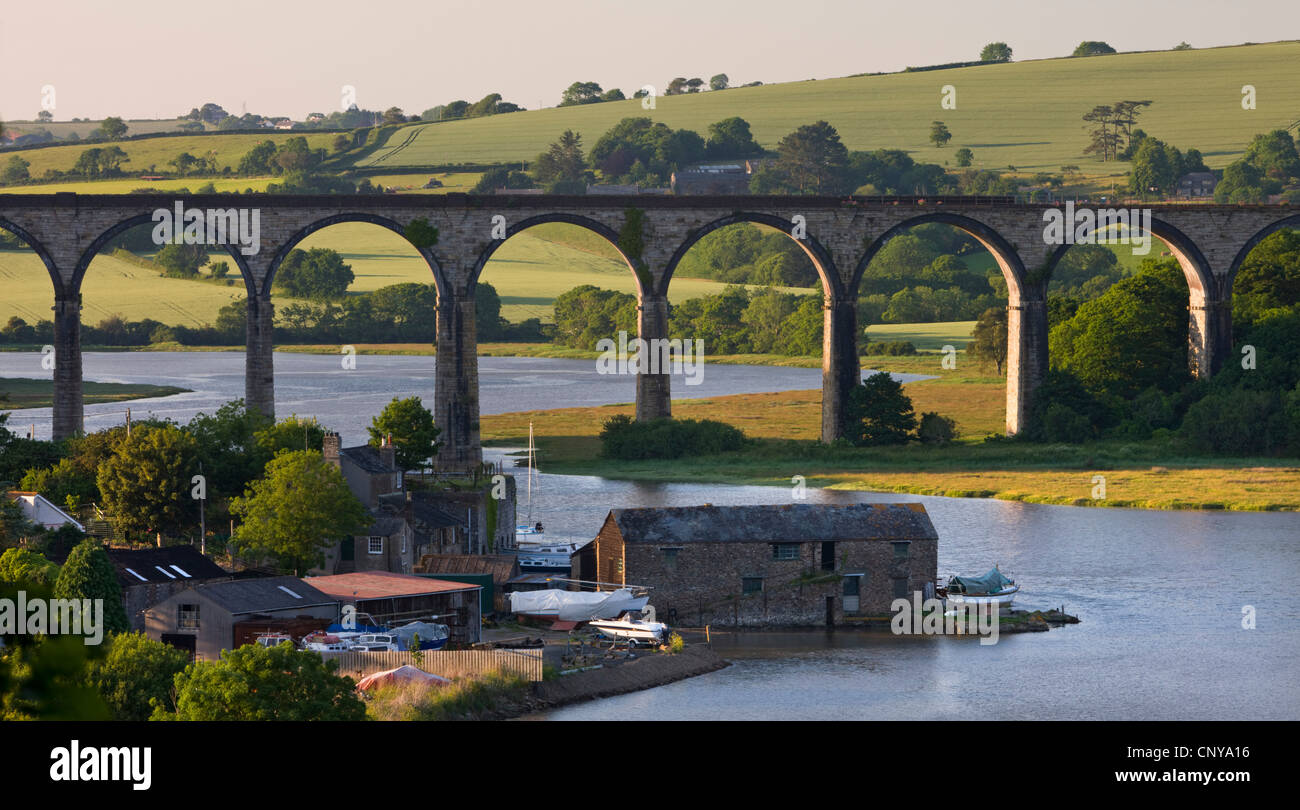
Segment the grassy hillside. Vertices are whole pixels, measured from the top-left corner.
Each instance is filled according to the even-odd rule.
[[[587,147],[622,117],[646,115],[675,128],[686,127],[705,134],[708,124],[733,115],[748,120],[758,141],[768,148],[798,126],[823,118],[835,126],[850,149],[903,148],[920,161],[944,163],[962,146],[973,149],[976,168],[1058,171],[1065,164],[1079,165],[1086,174],[1101,177],[1124,172],[1128,164],[1103,164],[1082,154],[1087,141],[1081,116],[1097,105],[1126,99],[1154,101],[1141,117],[1140,128],[1181,148],[1199,148],[1210,167],[1221,168],[1237,156],[1254,134],[1289,125],[1300,116],[1294,100],[1300,97],[1300,41],[1258,45],[997,64],[947,70],[821,80],[658,98],[656,110],[645,111],[638,100],[538,110],[485,118],[420,125],[415,139],[391,137],[389,147],[370,153],[358,165],[391,167],[531,160],[565,129],[579,130]],[[927,141],[930,121],[943,120],[954,135],[947,148],[935,149]],[[1258,110],[1241,109],[1241,85],[1253,84],[1258,92]],[[957,88],[957,110],[939,107],[941,87],[950,84]]]
[[[90,144],[86,143],[0,153],[0,161],[8,161],[10,155],[19,154],[31,164],[28,171],[33,178],[39,178],[49,169],[68,171],[72,169],[81,153],[92,146],[117,145],[127,153],[128,161],[123,164],[123,170],[130,175],[148,174],[153,170],[169,171],[168,162],[185,151],[199,158],[215,151],[219,170],[225,167],[236,168],[241,157],[259,142],[270,140],[279,143],[305,133],[267,131],[267,133],[196,136],[190,135]],[[331,149],[337,133],[305,134],[310,148]],[[195,188],[207,180],[191,178],[185,184]],[[24,189],[24,193],[45,193],[46,187]],[[116,193],[106,189],[101,191],[97,185],[93,193]],[[18,189],[2,189],[13,193]]]
[[[577,285],[586,284],[632,293],[636,287],[631,273],[604,240],[582,229],[564,224],[545,224],[511,238],[493,256],[482,276],[502,295],[503,315],[514,322],[535,316],[550,321],[553,298]],[[103,254],[93,261],[83,284],[84,320],[93,324],[115,313],[133,321],[147,317],[171,324],[197,326],[214,322],[220,306],[244,297],[244,287],[237,279],[231,286],[162,277],[142,267]],[[403,238],[379,226],[347,222],[315,233],[300,243],[301,248],[326,247],[342,252],[356,277],[350,290],[360,293],[403,282],[431,283],[430,270]],[[34,253],[23,251],[0,251],[0,286],[5,291],[0,303],[0,324],[15,314],[30,323],[51,319],[52,289],[46,270]],[[726,285],[711,281],[682,278],[673,280],[671,299],[677,301],[720,291]],[[293,300],[277,296],[277,304]]]

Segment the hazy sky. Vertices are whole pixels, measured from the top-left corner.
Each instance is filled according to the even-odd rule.
[[[41,107],[42,86],[55,87],[55,120],[83,117],[172,118],[211,100],[231,111],[293,116],[339,109],[343,85],[355,87],[357,104],[372,110],[397,105],[410,114],[453,99],[477,100],[493,90],[523,107],[554,106],[568,83],[585,79],[629,93],[647,83],[662,89],[671,78],[728,74],[733,83],[786,81],[901,69],[906,66],[976,59],[984,43],[1002,40],[1011,45],[1016,60],[1066,55],[1083,39],[1105,40],[1120,51],[1165,49],[1185,40],[1197,47],[1300,38],[1300,3],[1283,0],[1184,0],[1173,2],[1098,0],[1076,5],[1056,0],[909,0],[887,3],[847,0],[649,0],[497,0],[490,2],[448,2],[444,0],[225,0],[203,3],[181,0],[7,0],[0,10],[0,119],[32,119]]]

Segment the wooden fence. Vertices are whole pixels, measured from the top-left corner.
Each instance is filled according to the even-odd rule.
[[[450,679],[480,676],[497,671],[518,676],[531,681],[541,681],[543,677],[543,652],[541,648],[524,649],[454,650],[423,651],[423,670]],[[357,651],[328,651],[319,653],[325,660],[338,662],[338,673],[358,679],[374,672],[389,670],[404,665],[415,665],[410,651],[367,652]]]

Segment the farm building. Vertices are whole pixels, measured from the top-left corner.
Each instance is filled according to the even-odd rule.
[[[106,548],[106,553],[116,571],[124,608],[133,631],[145,631],[145,611],[167,598],[200,583],[232,578],[230,574],[188,544],[135,550]]]
[[[304,578],[302,582],[345,605],[355,605],[358,621],[392,626],[420,620],[448,625],[451,640],[466,643],[479,642],[481,633],[480,586],[425,577],[375,571]]]
[[[658,617],[671,623],[758,626],[817,626],[849,624],[858,618],[888,616],[892,600],[917,592],[928,593],[937,575],[937,534],[922,503],[883,503],[843,505],[784,505],[621,509],[611,511],[595,540],[574,554],[573,569],[580,580],[648,586]]]
[[[145,610],[145,632],[149,637],[188,651],[200,660],[217,660],[222,650],[237,647],[236,628],[240,623],[252,620],[308,618],[332,623],[338,616],[339,601],[291,576],[233,580],[196,585],[173,595]]]
[[[415,566],[414,573],[451,581],[468,582],[484,585],[483,608],[485,612],[506,611],[505,585],[520,574],[518,558],[514,555],[425,554]]]

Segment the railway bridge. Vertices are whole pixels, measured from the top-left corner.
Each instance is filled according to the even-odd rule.
[[[852,198],[797,196],[330,195],[316,196],[249,194],[185,195],[0,195],[0,226],[24,240],[42,258],[52,282],[55,340],[53,432],[56,439],[82,431],[81,285],[93,257],[127,229],[177,218],[176,228],[202,220],[207,238],[215,230],[241,272],[247,293],[246,403],[274,414],[272,289],[277,268],[303,237],[344,221],[373,223],[403,235],[419,219],[436,228],[436,241],[411,234],[437,289],[434,415],[443,432],[442,467],[461,467],[481,460],[475,314],[475,286],[492,253],[509,237],[539,223],[562,222],[588,228],[608,240],[624,259],[637,289],[639,337],[668,338],[668,293],[677,264],[696,241],[715,229],[742,222],[773,226],[797,241],[820,275],[824,302],[822,439],[828,442],[844,434],[844,402],[861,375],[856,350],[858,289],[870,260],[891,238],[923,223],[945,223],[968,233],[993,254],[1009,288],[1006,432],[1022,430],[1034,391],[1048,369],[1046,293],[1052,270],[1076,236],[1087,236],[1091,227],[1071,209],[1063,233],[1049,226],[1068,212],[1054,205],[1018,204],[1007,198],[941,197]],[[1128,225],[1129,238],[1153,238],[1152,255],[1170,254],[1179,261],[1188,283],[1189,365],[1196,376],[1209,376],[1223,364],[1232,347],[1231,300],[1234,275],[1251,249],[1275,229],[1300,226],[1300,214],[1286,207],[1158,204]],[[636,418],[670,416],[670,375],[659,372],[636,375]]]

